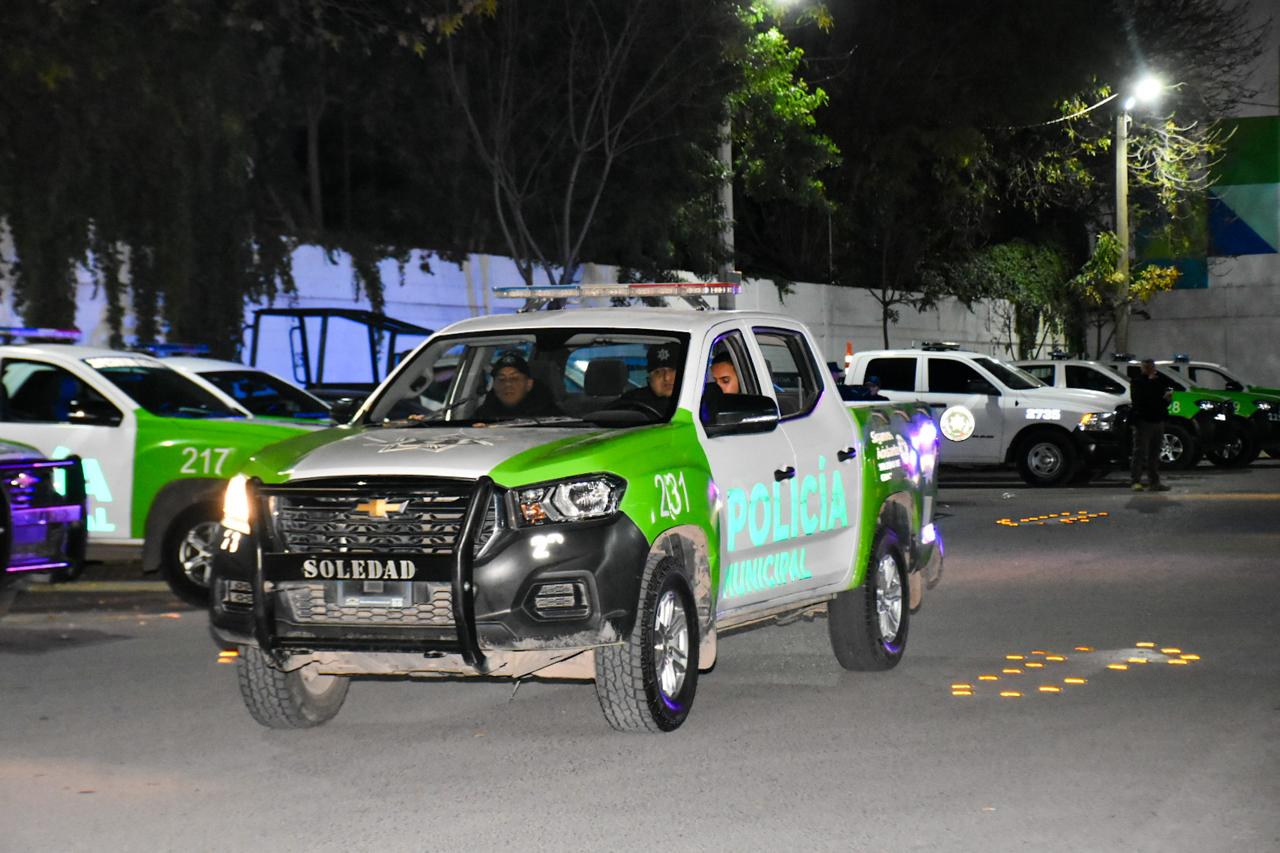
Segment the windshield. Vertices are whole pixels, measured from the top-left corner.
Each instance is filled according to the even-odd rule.
[[[670,420],[679,394],[688,335],[648,330],[559,328],[518,330],[437,338],[415,354],[391,383],[379,391],[369,410],[367,423],[472,425],[476,427],[504,423],[532,426],[631,426]]]
[[[241,413],[232,410],[206,390],[174,370],[146,359],[124,356],[85,358],[86,363],[127,394],[149,414],[170,417],[211,418],[218,417],[244,417]]]
[[[1189,380],[1176,371],[1163,366],[1157,366],[1157,374],[1160,379],[1163,386],[1172,390],[1189,390],[1192,386]]]
[[[255,416],[322,419],[328,418],[328,407],[316,397],[268,373],[252,370],[222,370],[211,372],[200,372],[200,376],[234,399]]]
[[[1025,371],[992,358],[983,356],[974,360],[991,373],[1008,388],[1015,390],[1024,390],[1040,387],[1047,387],[1045,383]]]

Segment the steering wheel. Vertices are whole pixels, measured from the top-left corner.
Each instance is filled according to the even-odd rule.
[[[619,400],[608,405],[603,411],[634,411],[649,415],[656,420],[661,420],[665,418],[666,414],[655,407],[642,401],[634,399],[627,400]]]

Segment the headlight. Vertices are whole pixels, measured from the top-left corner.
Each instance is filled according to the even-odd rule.
[[[625,483],[613,476],[596,475],[553,483],[530,486],[516,490],[516,521],[519,526],[527,527],[548,523],[567,522],[601,518],[611,515],[616,511],[625,489]]]
[[[246,535],[250,534],[250,507],[248,495],[248,482],[246,477],[238,474],[231,478],[228,482],[224,498],[222,525],[227,528]]]
[[[1085,431],[1109,431],[1114,429],[1117,415],[1116,412],[1090,412],[1082,415],[1079,424],[1080,428]]]
[[[1202,410],[1211,410],[1217,407],[1218,403],[1217,401],[1203,399],[1197,401],[1198,407]]]
[[[1270,411],[1272,408],[1272,403],[1265,401],[1257,401],[1256,404],[1256,409],[1260,411]]]

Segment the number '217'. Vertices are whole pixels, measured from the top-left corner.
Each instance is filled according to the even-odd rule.
[[[212,474],[220,477],[226,459],[232,453],[232,448],[207,448],[200,450],[194,447],[182,447],[181,452],[185,460],[180,469],[180,473],[191,474]]]

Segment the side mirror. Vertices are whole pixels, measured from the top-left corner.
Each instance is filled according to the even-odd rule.
[[[89,400],[87,401],[72,401],[67,416],[67,422],[78,425],[115,427],[120,425],[122,418],[121,414],[111,403],[101,400]]]
[[[349,422],[359,408],[362,400],[351,397],[343,397],[334,401],[330,407],[328,415],[333,422],[337,424],[345,424]]]
[[[739,434],[764,433],[774,431],[780,420],[780,415],[776,402],[771,398],[761,395],[739,394],[722,394],[707,401],[703,422],[708,437]]]
[[[990,396],[1000,396],[999,390],[983,379],[971,379],[966,384],[966,392],[972,394],[978,394]]]

